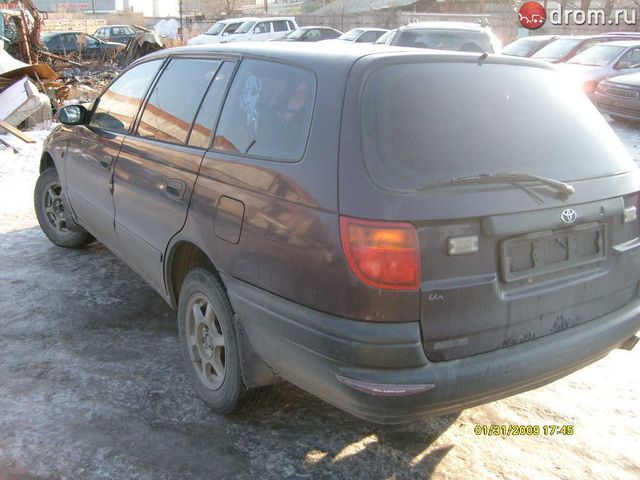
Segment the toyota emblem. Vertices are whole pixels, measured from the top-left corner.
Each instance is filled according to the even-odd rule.
[[[577,212],[573,209],[566,209],[562,211],[561,216],[561,221],[566,224],[572,224],[576,221],[577,217]]]

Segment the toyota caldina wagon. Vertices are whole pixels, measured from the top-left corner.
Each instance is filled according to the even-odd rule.
[[[69,105],[60,112],[61,123],[45,142],[34,205],[43,231],[58,246],[77,248],[99,239],[177,309],[181,345],[187,370],[197,392],[217,413],[233,412],[259,387],[284,379],[357,416],[380,423],[405,422],[423,415],[451,412],[543,385],[590,363],[619,346],[632,347],[640,324],[640,243],[637,210],[640,173],[612,130],[585,97],[551,68],[528,60],[483,54],[356,46],[340,48],[275,43],[190,47],[156,52],[134,63],[101,94],[90,109]]]

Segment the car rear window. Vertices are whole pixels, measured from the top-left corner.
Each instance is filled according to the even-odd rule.
[[[489,63],[424,63],[391,64],[377,67],[367,76],[360,100],[360,131],[362,151],[369,175],[378,186],[394,190],[414,191],[433,183],[466,176],[500,173],[525,173],[541,175],[567,181],[600,176],[630,170],[628,156],[612,131],[581,91],[555,71],[541,68]]]
[[[272,62],[256,60],[243,60],[234,79],[224,106],[214,140],[213,148],[220,151],[245,155],[263,157],[284,161],[296,161],[302,158],[308,138],[315,97],[315,77],[305,70],[291,66]]]

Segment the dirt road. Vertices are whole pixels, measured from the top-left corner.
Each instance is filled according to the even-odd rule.
[[[21,145],[19,155],[0,149],[0,414],[0,479],[91,478],[189,479],[194,478],[333,478],[356,479],[395,478],[559,478],[640,479],[640,346],[634,352],[616,351],[592,366],[546,387],[454,415],[430,419],[403,426],[376,426],[356,419],[287,384],[278,386],[249,412],[230,418],[214,415],[198,400],[186,378],[180,363],[175,315],[155,293],[99,243],[80,251],[64,250],[51,245],[37,227],[31,199],[37,174],[38,148],[46,132],[33,132],[40,142],[32,147]],[[475,425],[572,425],[574,435],[502,436],[475,435]],[[640,153],[640,131],[628,127],[615,127],[634,156]]]

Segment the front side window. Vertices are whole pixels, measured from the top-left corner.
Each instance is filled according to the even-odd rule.
[[[104,93],[100,98],[90,121],[90,126],[120,133],[128,132],[151,82],[156,74],[163,60],[154,60],[139,65],[123,73]]]
[[[233,24],[228,24],[226,30],[225,28],[224,33],[229,34],[231,34],[235,33],[242,24],[243,23],[231,23]]]
[[[270,26],[269,22],[262,22],[257,24],[254,30],[255,35],[256,34],[261,34],[270,32]]]
[[[302,158],[308,138],[315,97],[315,77],[308,72],[299,68],[265,61],[245,60],[240,67],[231,87],[223,109],[214,141],[213,148],[224,152],[271,158],[284,161],[296,161]]]
[[[106,37],[105,33],[106,33],[105,29],[99,29],[95,34],[96,37],[101,39]]]
[[[138,136],[179,144],[185,143],[198,107],[221,62],[212,60],[184,59],[173,59],[165,69],[152,91],[141,118],[138,128]]]

